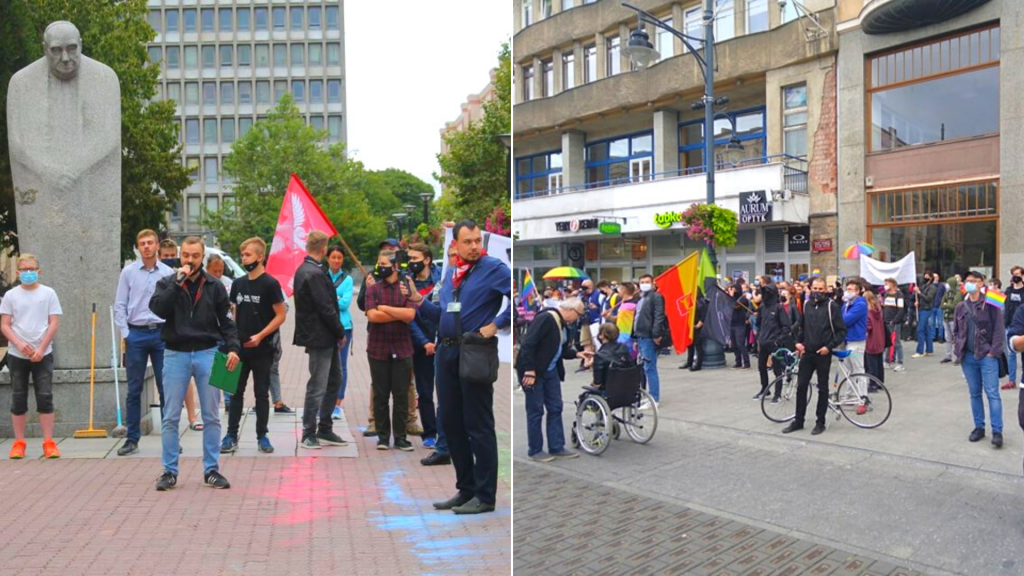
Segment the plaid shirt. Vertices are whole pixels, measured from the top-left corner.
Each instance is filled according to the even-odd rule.
[[[369,334],[367,342],[367,352],[369,358],[377,360],[404,359],[413,356],[410,327],[408,323],[397,321],[385,323],[369,323]],[[365,306],[367,311],[375,308],[380,305],[385,305],[400,308],[412,307],[402,293],[398,282],[391,284],[381,281],[368,288],[365,297]]]

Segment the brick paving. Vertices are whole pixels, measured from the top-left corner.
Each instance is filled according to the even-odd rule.
[[[910,575],[919,573],[864,556],[808,541],[779,532],[763,529],[605,484],[584,480],[553,468],[517,460],[515,470],[519,484],[536,488],[517,492],[514,525],[514,556],[517,574],[556,574],[598,576],[626,574],[791,575],[824,575],[829,574],[886,576]]]
[[[374,450],[374,439],[363,438],[358,429],[367,420],[369,380],[362,315],[356,314],[356,355],[349,358],[349,382],[345,406],[349,429],[341,435],[355,439],[358,457],[331,457],[326,449],[316,454],[278,454],[274,457],[236,455],[221,460],[221,470],[232,483],[231,490],[217,491],[202,486],[202,467],[198,446],[185,445],[177,489],[161,494],[153,489],[161,468],[155,454],[127,458],[103,457],[109,450],[96,450],[92,457],[56,460],[0,461],[0,537],[4,549],[0,575],[225,574],[394,574],[509,573],[511,564],[511,411],[510,372],[506,364],[496,385],[495,406],[501,465],[496,512],[468,518],[433,510],[431,502],[454,495],[454,471],[450,466],[424,467],[417,462],[429,453],[416,438],[414,453]],[[286,344],[281,369],[284,401],[301,407],[307,375],[304,351]],[[143,449],[159,447],[159,437],[142,438]],[[284,342],[291,342],[292,318],[284,326]],[[76,440],[68,439],[60,444],[68,451]]]

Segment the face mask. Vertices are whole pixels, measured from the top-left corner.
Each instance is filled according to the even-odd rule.
[[[260,263],[258,259],[249,264],[243,264],[243,268],[248,272],[252,272],[258,267]]]
[[[852,292],[846,291],[848,292],[844,292],[843,299],[846,303],[847,302],[854,300],[857,296],[857,292]]]
[[[650,284],[640,284],[640,288],[641,292],[647,293],[648,292],[652,289],[652,285]]]
[[[973,282],[966,282],[965,285],[965,289],[968,293],[972,294],[976,292],[977,292],[978,288],[976,284]]]
[[[375,273],[376,276],[380,279],[387,279],[392,275],[394,270],[393,267],[387,266],[389,267],[379,267]]]
[[[418,274],[424,270],[426,266],[425,261],[419,261],[417,262],[409,262],[407,266],[408,270],[414,274]]]
[[[1012,279],[1013,283],[1017,284],[1023,282],[1024,282],[1024,278],[1020,276],[1013,276]]]
[[[811,296],[814,302],[820,302],[824,301],[827,297],[828,296],[824,293],[820,292],[812,292]]]
[[[780,303],[785,304],[788,300],[786,296],[781,296],[780,299]]]
[[[761,284],[759,280],[755,280],[753,284],[756,286],[760,286],[760,284]]]
[[[31,271],[19,272],[19,279],[23,285],[31,285],[35,284],[38,280],[38,271]]]
[[[167,258],[160,261],[169,267],[177,269],[181,267],[180,258]]]

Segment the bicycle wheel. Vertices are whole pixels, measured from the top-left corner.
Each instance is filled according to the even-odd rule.
[[[624,407],[624,426],[628,435],[637,443],[645,444],[651,440],[656,432],[658,421],[657,406],[650,394],[645,390],[641,389],[638,395],[638,400],[636,405]]]
[[[846,377],[840,384],[837,391],[835,403],[842,415],[851,423],[860,428],[875,428],[885,423],[890,416],[892,408],[891,395],[882,382],[872,375],[864,373],[858,373]]]
[[[761,410],[765,417],[774,422],[784,423],[794,419],[796,410],[797,390],[797,375],[793,373],[783,373],[770,384],[765,395],[761,399]],[[808,400],[810,396],[810,386],[808,386]]]
[[[612,426],[611,411],[605,399],[597,395],[589,395],[580,402],[576,412],[576,432],[580,446],[587,454],[598,455],[603,453],[611,442]]]

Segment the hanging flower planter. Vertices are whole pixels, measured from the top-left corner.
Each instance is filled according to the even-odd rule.
[[[686,228],[686,234],[691,239],[705,242],[711,246],[723,247],[727,248],[735,245],[737,239],[738,217],[734,211],[712,204],[694,203],[685,211],[681,215],[681,222]]]

